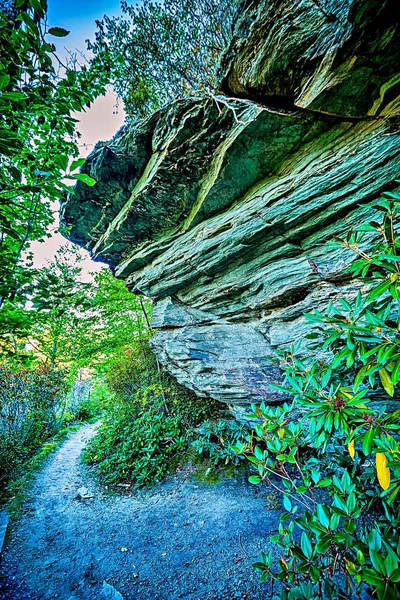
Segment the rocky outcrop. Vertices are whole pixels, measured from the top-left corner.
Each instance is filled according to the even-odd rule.
[[[230,95],[249,97],[263,102],[307,109],[340,116],[359,117],[389,114],[398,107],[400,86],[398,58],[399,31],[395,16],[396,5],[393,0],[259,0],[251,3],[238,24],[237,33],[223,60],[223,70],[222,89]]]
[[[394,2],[359,0],[262,0],[246,4],[234,39],[223,60],[222,95],[178,101],[162,109],[136,128],[124,127],[111,142],[98,144],[83,169],[99,182],[91,189],[78,182],[75,193],[62,206],[63,223],[71,227],[70,239],[88,248],[95,259],[109,263],[117,277],[124,278],[132,291],[150,296],[154,301],[154,326],[158,331],[151,342],[159,358],[178,380],[202,395],[209,395],[234,407],[237,413],[250,402],[282,400],[270,383],[279,380],[279,368],[267,360],[276,350],[303,338],[308,327],[302,314],[314,307],[322,308],[330,299],[353,294],[358,283],[349,283],[342,271],[353,257],[330,244],[331,240],[370,215],[369,203],[383,191],[394,187],[400,171],[399,26],[394,21]]]

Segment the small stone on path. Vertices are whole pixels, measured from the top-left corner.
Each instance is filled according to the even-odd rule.
[[[101,593],[100,598],[103,600],[124,600],[122,595],[112,586],[104,581],[103,584]]]
[[[94,497],[89,491],[88,488],[84,487],[80,487],[77,492],[75,499],[79,500],[83,500],[90,499]]]

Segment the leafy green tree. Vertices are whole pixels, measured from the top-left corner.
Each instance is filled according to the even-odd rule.
[[[168,0],[160,1],[146,0],[132,4],[122,0],[121,4],[123,16],[116,18],[105,16],[102,21],[97,21],[98,29],[93,43],[89,43],[89,49],[93,51],[95,57],[91,64],[97,68],[105,68],[117,92],[123,99],[128,114],[134,119],[147,116],[154,110],[179,96],[196,95],[216,89],[217,83],[216,71],[220,55],[232,37],[233,25],[238,14],[239,0]]]
[[[150,314],[150,307],[148,301],[140,300],[127,290],[124,283],[113,276],[107,267],[94,275],[93,281],[89,282],[83,280],[82,256],[72,247],[66,245],[57,252],[55,259],[46,266],[36,272],[32,284],[30,299],[25,308],[21,308],[18,315],[19,325],[24,322],[26,331],[17,336],[3,335],[7,342],[9,362],[13,351],[16,355],[13,362],[20,363],[25,361],[28,352],[31,363],[35,356],[37,362],[43,362],[53,368],[61,366],[67,368],[74,374],[79,368],[88,367],[103,372],[107,370],[110,362],[136,339],[141,338],[147,328],[146,315]]]
[[[84,65],[63,65],[57,56],[55,42],[68,35],[68,31],[58,27],[47,27],[47,0],[16,0],[15,5],[4,12],[0,12],[0,255],[0,308],[8,301],[14,302],[18,296],[23,296],[32,279],[32,256],[28,251],[30,241],[46,239],[48,225],[54,221],[51,203],[62,197],[66,188],[63,178],[82,179],[89,185],[96,183],[90,177],[76,172],[84,159],[70,160],[78,156],[77,135],[75,131],[76,122],[72,115],[73,111],[80,111],[86,107],[100,94],[104,93],[105,75],[96,65],[89,69]]]
[[[123,350],[131,347],[132,343],[143,338],[147,338],[148,324],[151,314],[151,304],[149,300],[136,296],[130,292],[122,281],[115,278],[108,268],[96,273],[94,283],[91,289],[91,297],[92,309],[96,316],[95,325],[92,331],[92,347],[91,351],[92,363],[97,369],[103,372],[108,370],[115,358],[120,356]]]
[[[42,359],[53,368],[60,365],[70,365],[80,359],[92,342],[92,333],[96,320],[96,316],[93,311],[90,296],[91,284],[81,280],[82,274],[81,257],[76,250],[62,247],[58,252],[53,262],[39,270],[34,282],[34,291],[32,297],[33,323],[29,339],[29,343]]]

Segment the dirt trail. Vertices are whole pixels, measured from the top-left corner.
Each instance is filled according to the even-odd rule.
[[[269,509],[265,490],[250,485],[244,480],[230,479],[211,486],[194,480],[186,472],[134,497],[106,495],[88,474],[88,469],[80,463],[81,451],[95,431],[95,425],[87,425],[72,435],[54,455],[36,480],[22,518],[8,542],[1,565],[0,600],[100,600],[103,580],[120,592],[125,600],[217,600],[240,599],[259,600],[271,597],[269,586],[259,583],[251,565],[266,546],[269,532],[277,527],[279,511]],[[76,500],[77,490],[84,486],[94,495],[92,499]]]

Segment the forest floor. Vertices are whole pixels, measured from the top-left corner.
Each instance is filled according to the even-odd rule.
[[[96,483],[90,468],[82,464],[80,458],[82,450],[95,431],[97,425],[89,424],[76,431],[50,459],[34,483],[20,520],[13,525],[0,565],[0,600],[98,600],[102,598],[132,600],[219,600],[238,599],[259,600],[272,597],[269,584],[261,584],[251,565],[266,548],[271,531],[276,531],[279,520],[279,502],[265,487],[248,485],[245,475],[227,478],[212,485],[197,480],[191,462],[156,487],[138,493],[112,494]],[[91,498],[77,499],[78,489],[86,487]],[[111,587],[103,586],[106,581]]]

